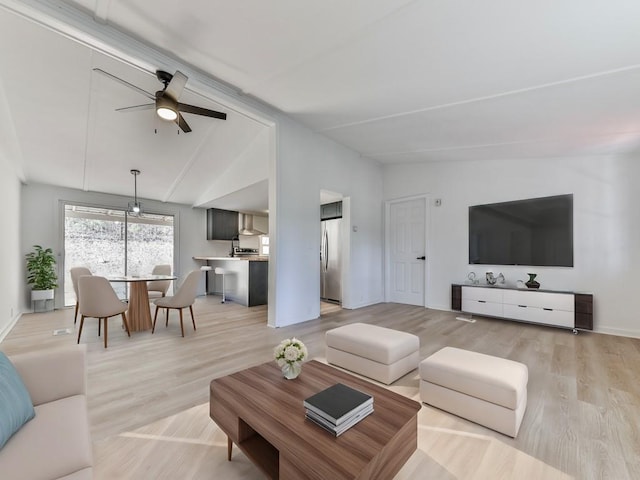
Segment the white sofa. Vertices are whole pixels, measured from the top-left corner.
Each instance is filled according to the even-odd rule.
[[[9,358],[20,375],[32,399],[35,409],[35,417],[14,434],[0,451],[0,477],[4,480],[43,480],[54,479],[77,480],[93,478],[93,459],[86,398],[86,353],[83,345],[15,355]]]

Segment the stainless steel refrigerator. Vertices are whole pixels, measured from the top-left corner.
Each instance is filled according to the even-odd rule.
[[[327,300],[340,303],[342,299],[341,280],[341,230],[342,218],[326,220],[321,221],[321,243],[320,260],[321,266],[320,270],[321,280],[321,299]]]

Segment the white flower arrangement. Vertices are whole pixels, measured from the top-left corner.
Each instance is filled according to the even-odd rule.
[[[286,364],[290,364],[300,363],[307,359],[308,353],[307,349],[303,342],[295,338],[283,340],[274,350],[274,358],[279,367],[282,367]]]

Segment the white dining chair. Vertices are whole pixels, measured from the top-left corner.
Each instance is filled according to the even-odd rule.
[[[78,280],[78,285],[80,297],[79,306],[81,317],[77,343],[80,343],[81,335],[85,317],[98,318],[98,335],[100,335],[100,322],[104,320],[104,347],[107,348],[108,336],[108,327],[107,318],[120,314],[129,337],[130,333],[126,316],[127,304],[121,301],[106,278],[98,276],[80,276]]]
[[[156,281],[151,281],[147,282],[148,295],[150,299],[155,298],[160,298],[165,297],[171,282],[171,280],[160,280]],[[152,275],[171,275],[171,265],[165,264],[160,265],[155,265],[152,271]]]
[[[183,316],[182,310],[188,307],[190,311],[194,330],[196,330],[196,326],[192,306],[196,297],[201,274],[201,270],[194,270],[187,275],[184,281],[174,296],[165,297],[155,300],[154,303],[156,306],[152,330],[152,334],[154,333],[159,309],[162,308],[166,309],[166,327],[168,325],[169,309],[177,309],[179,312],[182,337],[184,337]]]
[[[74,324],[76,324],[79,306],[78,278],[82,276],[92,275],[92,272],[88,268],[84,267],[74,267],[70,269],[70,274],[74,291],[75,292],[76,300],[75,310],[74,317]]]

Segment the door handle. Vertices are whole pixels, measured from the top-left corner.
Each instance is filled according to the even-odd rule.
[[[426,260],[426,256],[420,256],[422,257],[418,257],[415,259],[422,260]]]
[[[328,234],[325,230],[325,272],[328,268],[328,257],[329,253],[328,248]]]

